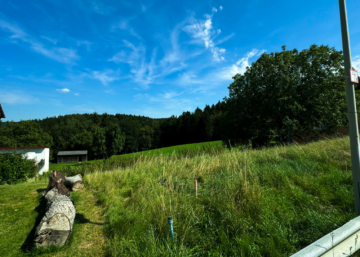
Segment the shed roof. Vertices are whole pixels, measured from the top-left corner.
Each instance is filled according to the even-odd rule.
[[[46,148],[50,148],[47,146],[26,146],[24,147],[0,147],[0,150],[4,150],[19,149],[33,149]]]
[[[88,150],[79,150],[75,151],[59,151],[57,155],[58,156],[76,155],[86,155],[88,152]]]
[[[0,120],[2,118],[6,118],[2,108],[0,103]]]

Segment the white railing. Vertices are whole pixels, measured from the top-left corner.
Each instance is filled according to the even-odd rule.
[[[360,215],[345,224],[341,227],[326,235],[303,249],[291,256],[292,257],[319,257],[317,256],[326,257],[350,256],[360,249]]]

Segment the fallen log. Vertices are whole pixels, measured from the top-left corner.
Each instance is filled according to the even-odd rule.
[[[65,177],[64,185],[73,191],[76,191],[84,188],[84,184],[82,178],[82,177],[79,173],[78,175],[70,177]]]
[[[46,189],[43,193],[43,196],[45,196],[51,189],[55,187],[57,181],[62,181],[63,184],[65,180],[65,175],[61,172],[57,170],[52,170],[49,176],[49,181],[48,185]]]
[[[49,176],[49,183],[46,189],[43,193],[43,195],[44,197],[47,193],[49,191],[55,186],[56,182],[57,181],[61,179],[62,180],[64,185],[73,191],[76,191],[84,188],[84,184],[82,178],[83,177],[79,174],[75,176],[69,177],[65,177],[65,175],[61,172],[57,170],[52,170]]]
[[[76,213],[76,209],[74,204],[70,198],[70,190],[64,186],[64,174],[58,171],[53,171],[50,175],[48,189],[52,188],[45,193],[45,198],[47,202],[46,208],[46,212],[40,223],[36,229],[34,243],[36,247],[45,247],[53,245],[62,246],[67,242],[71,234]]]

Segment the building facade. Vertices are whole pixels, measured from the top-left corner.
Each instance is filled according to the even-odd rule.
[[[21,154],[25,155],[28,159],[32,159],[35,160],[35,163],[38,164],[43,160],[43,165],[39,166],[38,174],[42,175],[45,172],[49,170],[49,160],[50,148],[46,146],[30,146],[26,147],[1,147],[0,150],[0,154],[10,153],[16,150],[16,154]]]
[[[62,163],[79,162],[86,162],[88,158],[87,157],[88,151],[86,150],[78,150],[76,151],[59,151],[57,155],[57,163]]]

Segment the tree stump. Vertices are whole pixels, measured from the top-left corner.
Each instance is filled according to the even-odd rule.
[[[84,184],[82,178],[83,177],[79,174],[75,176],[69,177],[65,177],[65,175],[59,171],[58,170],[54,170],[50,173],[49,178],[49,183],[46,190],[44,191],[43,195],[44,197],[47,193],[49,191],[55,186],[56,182],[57,181],[61,179],[62,180],[64,185],[73,191],[76,191],[84,188]]]
[[[68,188],[66,188],[64,184],[65,178],[64,174],[58,171],[53,171],[49,177],[49,184],[44,196],[47,201],[46,212],[36,230],[35,235],[34,243],[36,247],[45,247],[53,245],[62,246],[66,243],[71,234],[76,213],[76,209],[75,206],[70,198],[70,192]]]
[[[76,191],[84,188],[84,184],[82,178],[82,177],[79,173],[78,175],[70,177],[65,177],[64,185],[73,191]]]

